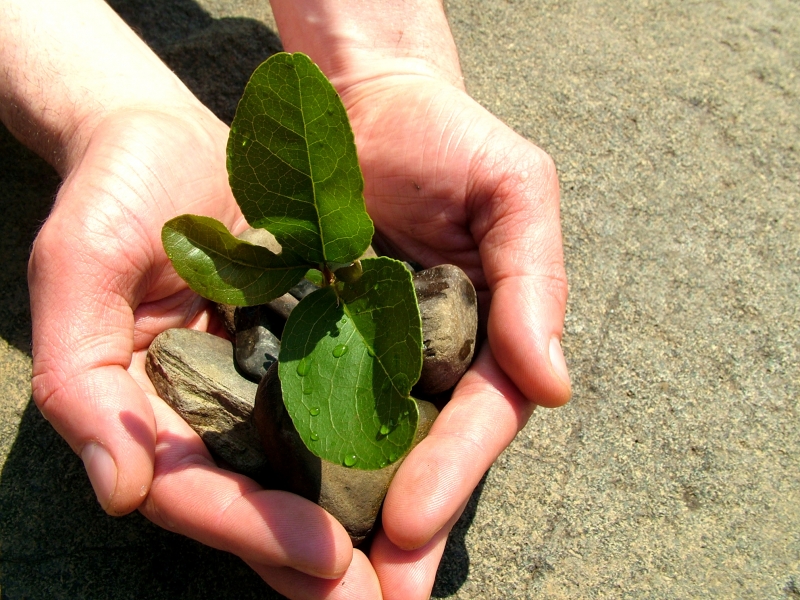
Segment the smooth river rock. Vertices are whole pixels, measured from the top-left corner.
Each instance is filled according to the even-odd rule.
[[[475,349],[478,319],[477,296],[473,285],[464,272],[456,266],[445,264],[415,273],[413,279],[422,318],[423,340],[423,365],[420,379],[415,387],[415,392],[434,395],[452,388],[459,380],[471,363]]]
[[[252,415],[257,385],[240,375],[235,369],[231,342],[204,332],[187,329],[170,329],[158,335],[152,343],[147,355],[146,370],[158,393],[199,435],[213,455],[231,469],[263,481],[266,474],[267,461],[261,447],[257,430],[252,421]]]
[[[234,339],[236,363],[243,375],[255,382],[259,382],[270,366],[278,360],[280,349],[280,341],[274,332],[281,333],[283,324],[276,318],[275,314],[266,304],[252,307],[237,307],[234,316]]]
[[[308,450],[297,432],[283,402],[276,364],[271,367],[259,385],[255,403],[254,420],[260,433],[261,440],[278,487],[302,496],[317,503],[335,517],[345,527],[354,545],[361,543],[369,534],[374,525],[390,483],[403,458],[381,470],[369,471],[354,469],[320,459]],[[420,418],[414,445],[424,439],[438,414],[437,410],[431,403],[419,401]]]

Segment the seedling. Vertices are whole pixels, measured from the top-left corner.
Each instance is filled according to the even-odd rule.
[[[220,222],[206,216],[182,215],[167,222],[162,229],[162,243],[176,271],[195,292],[215,302],[244,306],[262,304],[279,297],[305,277],[322,287],[304,298],[292,312],[284,328],[278,367],[285,405],[307,449],[324,460],[360,469],[380,469],[404,456],[413,442],[418,420],[418,408],[409,391],[420,375],[422,363],[422,334],[420,313],[410,273],[401,262],[386,257],[359,260],[371,242],[375,228],[364,207],[363,182],[351,127],[340,97],[318,67],[306,55],[281,53],[271,57],[254,72],[239,103],[227,143],[227,166],[232,193],[249,225],[269,231],[281,246],[280,254],[236,238]]]

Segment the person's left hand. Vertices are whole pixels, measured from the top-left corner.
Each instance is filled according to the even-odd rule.
[[[376,77],[376,66],[364,82],[355,70],[351,76],[334,79],[349,113],[365,178],[367,207],[375,223],[381,242],[395,254],[428,267],[449,262],[463,268],[475,285],[488,338],[425,439],[409,454],[392,483],[382,512],[383,526],[372,545],[370,559],[380,579],[384,597],[405,600],[428,598],[449,532],[482,476],[528,420],[535,405],[558,406],[570,399],[569,377],[560,344],[567,293],[560,230],[558,181],[553,161],[541,150],[519,136],[467,96],[462,88],[432,76],[388,72]]]

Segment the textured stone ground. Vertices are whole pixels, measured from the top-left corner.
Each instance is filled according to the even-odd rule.
[[[540,410],[486,477],[450,540],[433,596],[463,599],[530,598],[800,598],[800,367],[800,13],[796,0],[696,2],[450,0],[448,6],[470,91],[481,103],[554,156],[560,170],[566,256],[571,290],[564,344],[576,391],[570,406],[552,411]],[[0,598],[264,598],[263,584],[236,559],[154,528],[138,515],[113,520],[99,511],[79,461],[29,403],[29,322],[24,264],[34,232],[46,213],[58,179],[1,131],[0,142],[0,362]],[[217,113],[229,120],[246,76],[277,43],[268,12],[257,0],[114,0],[113,4]]]

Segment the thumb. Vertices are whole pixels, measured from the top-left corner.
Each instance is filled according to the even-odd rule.
[[[474,173],[473,180],[481,183],[473,192],[473,197],[486,199],[482,202],[474,202],[477,227],[473,230],[479,244],[484,271],[491,295],[488,323],[489,344],[500,366],[528,399],[542,406],[554,407],[565,404],[571,396],[570,380],[561,345],[567,294],[567,282],[564,268],[560,222],[558,181],[554,163],[548,155],[504,126],[497,139],[488,141],[486,147],[503,150],[485,154],[474,166],[481,174]]]

